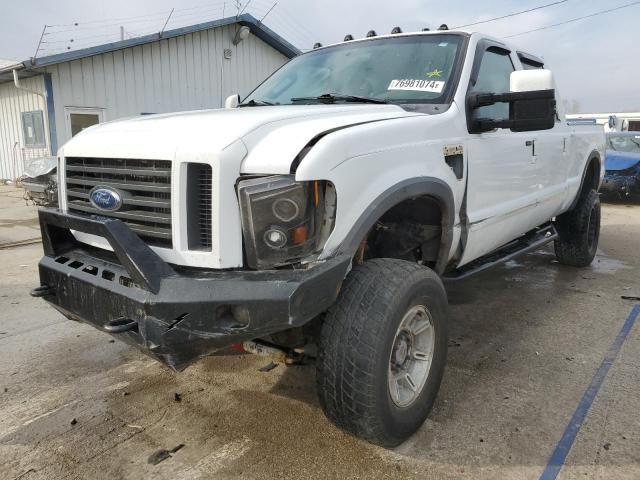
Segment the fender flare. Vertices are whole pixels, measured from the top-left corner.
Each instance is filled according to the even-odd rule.
[[[404,180],[384,191],[376,198],[354,224],[338,248],[336,253],[348,255],[353,258],[362,240],[373,227],[378,219],[393,207],[405,200],[428,195],[437,201],[442,211],[442,231],[440,248],[435,270],[438,274],[442,274],[448,262],[448,257],[453,240],[453,229],[455,222],[455,202],[453,193],[449,185],[440,179],[433,177],[417,177]]]
[[[575,197],[571,203],[567,211],[574,209],[582,195],[583,190],[588,170],[591,163],[595,158],[600,164],[600,171],[602,168],[602,160],[600,154],[597,150],[593,150],[588,154],[588,159],[583,170],[582,175],[580,186],[577,193]],[[598,177],[598,187],[600,184],[600,177]],[[597,173],[600,174],[600,172]]]

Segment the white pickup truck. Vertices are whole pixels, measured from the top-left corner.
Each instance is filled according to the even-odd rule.
[[[505,42],[475,32],[437,31],[371,37],[318,48],[292,59],[243,100],[230,96],[225,109],[148,116],[94,126],[75,137],[59,151],[60,208],[40,210],[45,255],[40,262],[40,286],[33,290],[70,319],[86,322],[138,347],[177,371],[202,357],[230,345],[298,353],[315,346],[320,403],[328,417],[340,427],[379,445],[396,446],[420,427],[432,407],[444,370],[447,346],[448,305],[443,280],[461,278],[553,241],[558,262],[578,267],[589,265],[596,253],[600,224],[598,190],[603,174],[604,135],[601,127],[568,125],[550,73],[543,61]]]

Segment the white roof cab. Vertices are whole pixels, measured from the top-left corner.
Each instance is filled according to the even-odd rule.
[[[70,318],[86,322],[134,344],[177,371],[213,351],[242,342],[252,351],[277,348],[292,356],[313,342],[318,346],[317,373],[321,404],[328,417],[350,432],[384,446],[398,445],[421,425],[433,404],[444,369],[447,341],[447,298],[441,281],[460,279],[553,241],[558,262],[578,267],[588,265],[595,256],[600,228],[600,207],[597,192],[603,176],[603,127],[567,123],[552,73],[542,60],[504,41],[481,34],[456,31],[404,33],[397,33],[321,47],[292,59],[246,97],[230,96],[224,109],[148,116],[98,125],[75,136],[59,152],[60,210],[44,209],[40,212],[45,254],[40,263],[41,285],[33,291]]]

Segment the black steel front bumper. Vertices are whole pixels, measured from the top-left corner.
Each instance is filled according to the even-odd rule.
[[[350,262],[350,258],[338,257],[305,269],[261,271],[219,271],[186,269],[171,266],[165,262],[123,223],[117,220],[71,215],[52,209],[41,209],[39,213],[45,255],[39,263],[41,287],[34,289],[31,295],[40,296],[70,319],[82,321],[139,347],[174,370],[181,370],[196,360],[235,343],[264,336],[296,326],[302,325],[327,309],[336,299]],[[105,238],[113,249],[113,253],[89,247],[76,241],[70,230],[85,232]]]

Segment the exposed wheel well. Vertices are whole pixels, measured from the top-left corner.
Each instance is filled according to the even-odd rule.
[[[380,217],[362,240],[354,258],[354,263],[358,264],[366,260],[374,258],[393,258],[422,263],[431,267],[435,267],[441,251],[443,227],[443,207],[437,198],[426,195],[404,200],[388,210]]]
[[[567,211],[573,211],[576,207],[581,199],[587,195],[592,190],[598,191],[600,183],[601,160],[598,154],[594,152],[587,163],[582,179],[580,189]]]
[[[584,194],[592,189],[597,191],[599,187],[600,177],[600,168],[601,170],[600,160],[599,156],[595,155],[589,160],[588,166],[587,165],[582,185],[580,195]]]

